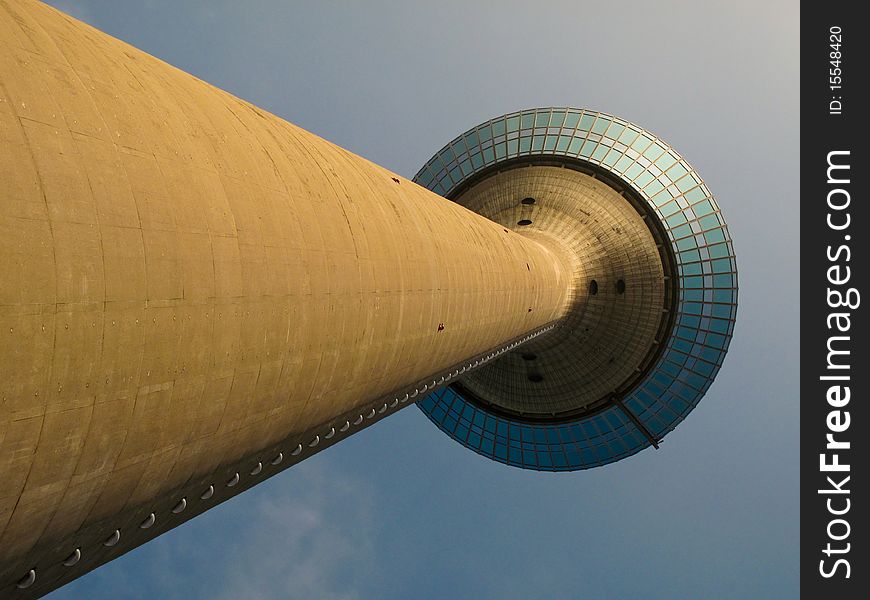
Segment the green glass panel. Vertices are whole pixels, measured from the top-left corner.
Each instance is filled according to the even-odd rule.
[[[652,142],[651,138],[643,134],[640,134],[631,145],[631,147],[639,152],[643,152]]]
[[[534,125],[534,113],[523,113],[521,119],[521,125],[523,130],[532,129]]]
[[[731,274],[718,274],[713,276],[713,283],[715,287],[720,288],[729,288],[733,286],[733,282]]]
[[[595,122],[592,129],[592,132],[598,134],[603,134],[607,129],[611,123],[611,121],[603,117],[599,117]]]
[[[577,155],[584,141],[580,138],[571,138],[571,142],[568,149],[568,154],[573,155]]]
[[[654,162],[659,168],[665,171],[675,163],[678,160],[669,153],[666,153]]]
[[[714,305],[712,313],[714,317],[733,319],[733,307],[728,305]]]
[[[694,181],[689,176],[685,176],[676,183],[677,187],[681,192],[685,192],[696,185]]]
[[[549,127],[561,127],[564,120],[565,115],[565,111],[555,111],[551,113],[549,121]]]
[[[645,191],[650,197],[654,196],[664,189],[664,185],[659,181],[655,180],[646,187]],[[652,175],[649,176],[652,177]]]
[[[705,199],[705,195],[700,187],[696,187],[684,194],[684,196],[689,202],[693,204],[702,200]]]
[[[688,250],[699,247],[695,243],[695,238],[684,238],[676,242],[677,248],[679,250]]]
[[[625,173],[626,179],[632,181],[642,172],[644,172],[644,168],[640,165],[638,163],[634,163]]]
[[[531,137],[521,137],[520,140],[520,153],[529,153],[531,146]]]
[[[635,131],[627,127],[624,132],[620,136],[619,141],[624,144],[629,145],[637,138],[639,134]]]
[[[727,334],[729,326],[729,321],[721,319],[717,319],[713,318],[715,319],[711,319],[710,329],[721,334]]]
[[[726,273],[731,271],[732,267],[730,259],[717,259],[712,261],[713,273]]]
[[[611,167],[622,157],[624,158],[621,152],[614,149],[611,149],[610,151],[602,162],[607,165]]]
[[[692,206],[694,213],[698,216],[702,216],[710,213],[714,210],[709,200],[704,200]]]
[[[580,151],[580,156],[589,157],[597,146],[597,142],[590,140],[586,140],[582,147]]]
[[[729,251],[726,243],[721,243],[709,247],[709,253],[712,258],[721,258],[729,256]]]
[[[633,159],[627,156],[622,155],[622,158],[617,162],[615,167],[616,171],[620,173],[624,173],[627,168],[633,163]]]
[[[609,138],[614,140],[618,140],[620,135],[625,131],[625,125],[618,123],[614,121],[607,131],[605,135]]]
[[[585,113],[580,120],[580,123],[578,129],[585,131],[589,131],[593,124],[595,119],[595,115],[591,114]]]
[[[434,175],[431,169],[427,168],[418,178],[419,182],[423,187],[427,187],[432,180]]]
[[[679,239],[693,234],[692,233],[691,227],[688,223],[674,228],[670,232],[674,239]],[[675,217],[683,213],[676,213]]]
[[[643,151],[643,155],[651,161],[655,161],[659,157],[665,152],[665,148],[657,143],[652,144]]]
[[[535,124],[536,127],[546,127],[548,123],[549,116],[549,112],[536,113]]]
[[[704,236],[708,244],[711,244],[721,242],[725,240],[724,233],[722,229],[716,229],[714,230],[705,232]]]
[[[505,131],[505,122],[502,120],[498,120],[492,124],[493,132],[493,137],[497,137],[501,135],[504,135]]]
[[[704,230],[711,230],[720,226],[721,224],[716,214],[711,214],[706,216],[699,219],[699,223],[700,223]]]
[[[683,165],[678,163],[674,165],[670,168],[666,170],[667,175],[674,181],[678,180],[689,172],[683,167]]]
[[[685,263],[698,263],[701,259],[699,251],[695,250],[687,250],[688,251],[683,251],[679,252],[680,262]]]
[[[655,195],[651,199],[656,206],[660,206],[668,202],[672,201],[672,197],[669,192],[665,188],[662,191]]]
[[[564,127],[567,129],[575,129],[580,119],[580,113],[569,112],[565,120]]]
[[[609,147],[603,145],[599,145],[593,153],[592,158],[594,160],[601,161],[606,154],[610,149]]]

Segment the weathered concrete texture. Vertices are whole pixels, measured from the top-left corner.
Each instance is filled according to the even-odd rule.
[[[513,232],[38,2],[0,0],[0,447],[0,586],[3,592],[42,557],[70,551],[66,539],[103,539],[115,526],[126,527],[171,492],[297,432],[301,432],[562,316],[569,301],[570,267],[543,244]]]
[[[461,380],[464,387],[482,401],[526,418],[550,418],[600,406],[624,384],[630,383],[644,366],[644,360],[658,348],[657,331],[665,317],[665,276],[662,257],[649,225],[628,199],[600,180],[571,168],[534,165],[503,170],[484,179],[454,199],[460,204],[537,240],[564,248],[574,276],[570,310],[561,327],[552,334],[525,345]],[[625,288],[616,287],[621,280]]]

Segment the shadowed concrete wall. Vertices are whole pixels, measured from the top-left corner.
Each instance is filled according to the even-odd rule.
[[[317,426],[563,316],[573,275],[558,254],[416,185],[38,2],[0,0],[0,440],[0,588],[4,591],[35,564],[54,565],[74,548],[99,542],[116,528],[132,527],[159,502],[262,449]],[[61,567],[49,566],[52,577],[68,577]],[[87,568],[115,557],[102,553]]]

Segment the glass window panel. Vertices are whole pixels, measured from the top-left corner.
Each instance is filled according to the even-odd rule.
[[[722,229],[716,229],[711,231],[707,231],[704,235],[708,244],[725,241],[724,233]]]
[[[601,161],[606,154],[610,149],[606,146],[600,144],[592,154],[592,159],[597,161]]]
[[[520,140],[520,144],[519,149],[520,153],[528,153],[531,148],[531,137],[521,137]]]
[[[600,116],[595,122],[592,129],[593,132],[599,134],[603,134],[607,129],[612,122],[608,119]]]
[[[646,186],[652,181],[653,177],[648,171],[645,171],[639,175],[641,176],[636,177],[634,181],[635,187],[642,189],[646,189]]]
[[[677,160],[670,154],[668,153],[663,155],[655,161],[655,164],[664,171],[665,171],[674,164]]]
[[[643,167],[637,163],[634,163],[629,169],[625,171],[625,178],[629,180],[629,181],[633,181],[640,173],[644,171]]]
[[[532,129],[534,125],[534,113],[523,113],[521,120],[521,126],[523,130]]]
[[[631,145],[638,137],[639,133],[627,127],[624,132],[619,136],[619,141],[627,145]]]
[[[568,113],[563,126],[567,129],[575,129],[579,121],[580,117],[579,113],[570,112]]]

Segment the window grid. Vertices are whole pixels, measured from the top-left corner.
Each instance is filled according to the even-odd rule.
[[[602,167],[634,189],[648,203],[663,225],[673,246],[679,280],[679,300],[673,329],[661,356],[644,381],[622,400],[658,440],[670,431],[697,405],[721,366],[733,332],[738,287],[734,251],[724,218],[709,190],[691,166],[665,142],[633,124],[605,113],[566,107],[525,110],[499,117],[473,128],[451,141],[420,170],[414,182],[445,196],[474,174],[502,161],[523,156],[565,156]],[[540,470],[573,470],[595,467],[627,457],[651,445],[616,405],[572,423],[528,424],[489,414],[462,398],[452,387],[440,389],[417,404],[437,426],[466,446],[487,457],[511,465]]]

